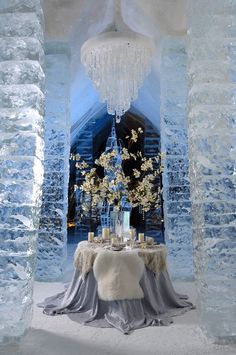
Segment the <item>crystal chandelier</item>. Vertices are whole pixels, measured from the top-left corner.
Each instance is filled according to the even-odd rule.
[[[100,93],[101,101],[107,103],[107,112],[112,115],[116,115],[116,121],[119,122],[124,113],[130,109],[131,104],[138,96],[138,91],[145,77],[150,71],[150,60],[154,50],[154,45],[152,40],[138,33],[134,32],[128,28],[122,19],[120,1],[115,0],[115,4],[114,23],[107,30],[95,37],[91,38],[84,43],[81,49],[81,62],[85,67],[88,74],[97,89]]]

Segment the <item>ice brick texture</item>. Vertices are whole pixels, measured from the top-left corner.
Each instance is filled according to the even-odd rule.
[[[67,43],[51,41],[45,43],[45,82],[46,96],[45,107],[46,111],[45,118],[45,133],[44,138],[45,142],[44,161],[43,203],[42,203],[38,241],[36,279],[43,281],[56,281],[62,279],[63,274],[65,267],[67,244],[67,220],[68,198],[69,159],[70,141],[69,100],[70,57]]]
[[[82,131],[77,134],[76,139],[76,153],[74,154],[79,154],[82,160],[86,162],[89,166],[84,170],[89,171],[93,166],[94,157],[93,154],[93,140],[95,124],[95,120],[91,119],[85,126]],[[92,224],[91,216],[85,216],[81,219],[80,215],[82,211],[81,208],[81,198],[82,198],[80,189],[77,189],[75,197],[76,199],[75,204],[76,202],[75,213],[75,226],[77,234],[82,238],[86,236],[87,238],[87,234],[92,228]],[[79,186],[83,183],[84,179],[79,169],[76,169],[76,185]]]
[[[145,213],[145,235],[147,236],[154,237],[158,243],[164,243],[164,237],[162,221],[163,216],[162,215],[162,209],[160,208],[156,209],[152,208],[149,212]],[[153,126],[153,125],[148,122],[148,120],[145,120],[144,155],[149,158],[152,158],[156,156],[160,153],[160,135]],[[155,179],[156,186],[160,186],[161,182],[160,176]],[[160,164],[156,162],[154,164],[154,169],[159,169]]]
[[[189,129],[190,151],[190,175],[192,202],[193,222],[194,262],[196,271],[198,287],[198,309],[201,327],[209,337],[213,338],[220,342],[235,341],[236,333],[236,195],[235,187],[236,183],[236,169],[235,165],[236,153],[236,31],[236,0],[189,0],[188,19],[189,27],[188,31],[189,83]]]
[[[39,221],[39,214],[41,205],[43,170],[42,162],[43,156],[43,131],[44,97],[42,91],[44,80],[44,75],[41,64],[43,58],[42,39],[42,10],[39,0],[1,0],[0,5],[0,342],[6,342],[22,336],[30,325],[32,313],[32,302],[33,276],[35,265],[36,244]]]
[[[190,194],[189,169],[187,122],[187,69],[186,40],[182,37],[166,37],[162,43],[161,76],[161,149],[165,156],[164,160],[163,187],[164,211],[165,238],[168,249],[168,260],[171,276],[175,278],[189,279],[193,278],[192,243],[192,224]]]

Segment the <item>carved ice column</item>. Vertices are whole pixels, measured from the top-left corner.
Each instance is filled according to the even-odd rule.
[[[38,240],[37,271],[36,275],[37,280],[50,281],[61,280],[65,266],[67,246],[67,220],[68,198],[69,161],[70,141],[69,100],[69,89],[70,67],[69,49],[66,43],[62,42],[47,42],[45,46],[45,71],[46,81],[45,85],[46,93],[45,138],[45,149],[43,195],[43,202],[41,212],[40,227]]]
[[[189,68],[189,115],[190,167],[191,195],[192,199],[193,225],[194,257],[198,288],[198,310],[201,326],[205,333],[219,342],[236,341],[236,189],[236,64],[236,0],[190,0],[188,12],[188,46]]]
[[[163,180],[164,218],[165,234],[165,238],[168,249],[168,259],[171,277],[189,279],[193,277],[192,256],[192,235],[191,214],[190,191],[188,172],[189,163],[188,152],[187,123],[187,72],[186,63],[187,63],[185,38],[181,37],[168,37],[163,40],[162,46],[161,75],[161,149],[165,154]]]
[[[153,209],[145,214],[145,235],[155,237],[159,243],[163,243],[164,239],[164,235],[162,225],[162,213],[161,209]],[[145,119],[145,125],[144,148],[144,155],[149,158],[157,155],[160,151],[160,136],[158,132],[154,130],[153,125]],[[155,181],[156,186],[160,186],[161,182],[159,176]],[[154,164],[154,169],[159,169],[160,164],[156,162]]]
[[[86,125],[82,131],[77,135],[76,140],[76,149],[75,153],[80,155],[82,160],[86,162],[89,166],[88,171],[93,165],[93,134],[95,122],[92,118]],[[87,233],[90,231],[91,219],[90,217],[83,217],[82,220],[80,219],[81,207],[81,200],[80,189],[76,189],[76,199],[75,204],[76,202],[75,215],[75,226],[77,234],[81,237],[87,237]],[[76,168],[76,182],[77,186],[80,186],[84,180],[84,178],[81,174],[80,170]]]
[[[41,62],[43,58],[42,41],[42,12],[40,0],[8,0],[0,2],[0,342],[6,342],[22,336],[30,325],[32,313],[33,276],[35,263],[36,244],[41,200],[41,188],[43,173],[42,161],[43,157],[43,128],[44,96],[42,90],[44,76],[41,66]]]

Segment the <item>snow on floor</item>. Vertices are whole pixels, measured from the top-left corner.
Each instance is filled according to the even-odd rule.
[[[193,310],[181,316],[174,318],[174,323],[167,327],[150,327],[134,331],[129,335],[124,335],[116,329],[108,328],[97,328],[81,325],[73,321],[67,315],[53,316],[47,316],[42,313],[42,309],[38,308],[36,304],[44,299],[44,298],[59,292],[64,288],[62,283],[43,283],[35,282],[34,302],[35,302],[32,328],[19,344],[9,345],[0,349],[0,355],[112,355],[236,355],[236,348],[211,344],[203,335],[197,325],[197,320],[196,311]],[[193,282],[175,282],[175,287],[178,292],[189,294],[191,302],[195,302],[195,288]],[[66,280],[71,276],[71,266],[67,267]],[[71,265],[72,249],[69,250],[69,265]]]

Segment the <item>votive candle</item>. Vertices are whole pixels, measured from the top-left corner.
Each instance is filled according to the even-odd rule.
[[[130,238],[130,239],[134,239],[135,237],[135,232],[136,232],[135,228],[133,228],[129,230]]]
[[[106,240],[109,239],[110,235],[110,229],[108,228],[102,228],[102,239]]]
[[[111,240],[111,245],[113,246],[117,244],[117,238],[116,237],[112,237]]]
[[[94,240],[94,232],[88,232],[88,240],[89,242],[93,242]]]
[[[145,240],[144,235],[144,233],[139,233],[138,235],[138,239],[139,243],[144,243],[144,238]]]

